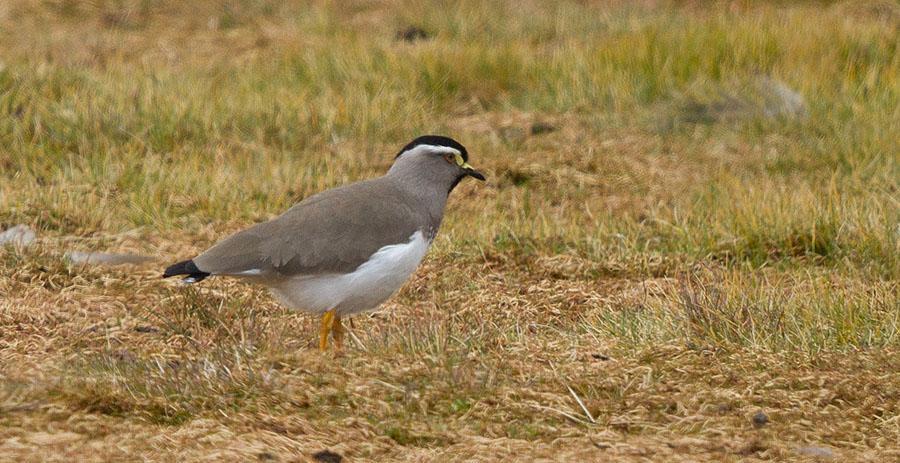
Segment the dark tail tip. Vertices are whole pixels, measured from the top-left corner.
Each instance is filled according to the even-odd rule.
[[[179,275],[187,275],[186,280],[191,280],[191,282],[199,282],[211,274],[209,273],[201,271],[192,260],[186,260],[172,265],[165,269],[162,278],[167,278]]]

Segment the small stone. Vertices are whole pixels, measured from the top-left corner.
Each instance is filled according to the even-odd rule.
[[[258,453],[257,456],[258,460],[263,461],[273,461],[277,460],[277,457],[273,454],[269,452],[265,451]]]
[[[323,463],[340,463],[343,461],[343,457],[338,454],[326,449],[313,454],[313,460]]]
[[[594,353],[590,356],[594,359],[602,361],[606,361],[610,360],[610,357],[606,355],[599,353]]]
[[[85,252],[73,251],[66,254],[66,257],[73,263],[77,264],[100,265],[111,265],[136,264],[140,264],[156,260],[154,257],[134,254],[122,254],[95,252]]]
[[[797,453],[801,455],[817,458],[831,459],[835,457],[834,452],[830,449],[825,447],[813,446],[805,446],[797,449]]]
[[[768,424],[769,420],[768,416],[761,410],[754,414],[752,418],[753,426],[756,428],[760,428]]]
[[[401,40],[407,42],[414,42],[420,40],[426,40],[432,37],[428,32],[421,28],[413,26],[411,26],[404,29],[400,30],[396,33],[396,39]]]
[[[556,130],[556,127],[549,123],[545,122],[536,122],[532,124],[530,131],[532,135],[538,135],[552,132]]]
[[[8,229],[0,233],[0,245],[10,244],[17,247],[26,247],[33,243],[36,238],[36,233],[29,227],[23,224],[19,224]]]

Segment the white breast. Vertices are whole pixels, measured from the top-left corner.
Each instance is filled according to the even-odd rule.
[[[375,308],[396,292],[416,269],[430,246],[430,242],[420,230],[412,234],[408,243],[383,246],[364,263],[351,273],[292,277],[270,283],[270,290],[283,303],[292,309],[318,313],[333,309],[343,316]]]

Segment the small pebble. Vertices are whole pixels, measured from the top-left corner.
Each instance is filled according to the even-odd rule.
[[[753,424],[755,428],[760,428],[768,424],[769,420],[768,416],[762,411],[758,411],[757,413],[753,415],[752,420]]]
[[[85,252],[74,251],[66,253],[66,257],[72,262],[78,264],[101,265],[112,265],[135,264],[140,264],[156,260],[154,257],[134,254],[122,254],[95,252]]]
[[[535,122],[531,127],[530,131],[532,135],[538,135],[555,131],[556,127],[549,123],[545,122]]]
[[[830,459],[835,457],[834,452],[830,449],[825,447],[813,446],[808,446],[804,447],[797,448],[797,453],[806,456],[818,458]]]
[[[8,229],[0,233],[0,245],[9,244],[19,247],[26,247],[32,243],[33,243],[36,238],[36,233],[29,227],[23,224],[19,224]]]
[[[420,40],[426,40],[430,38],[430,34],[426,30],[413,26],[412,26],[405,29],[398,31],[396,35],[396,40],[401,40],[407,42],[414,42]]]
[[[257,458],[261,461],[273,461],[277,460],[277,457],[273,454],[269,452],[263,452],[257,453]]]
[[[342,456],[329,450],[323,450],[313,454],[313,460],[323,463],[340,463],[344,460]]]

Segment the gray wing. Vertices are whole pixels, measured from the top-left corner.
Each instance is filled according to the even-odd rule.
[[[403,200],[405,196],[389,184],[376,179],[326,191],[304,200],[273,220],[255,225],[218,243],[194,259],[198,269],[214,274],[236,274],[258,270],[264,274],[274,272],[283,275],[293,275],[352,272],[383,246],[408,242],[412,235],[426,226],[428,220],[407,201]]]

